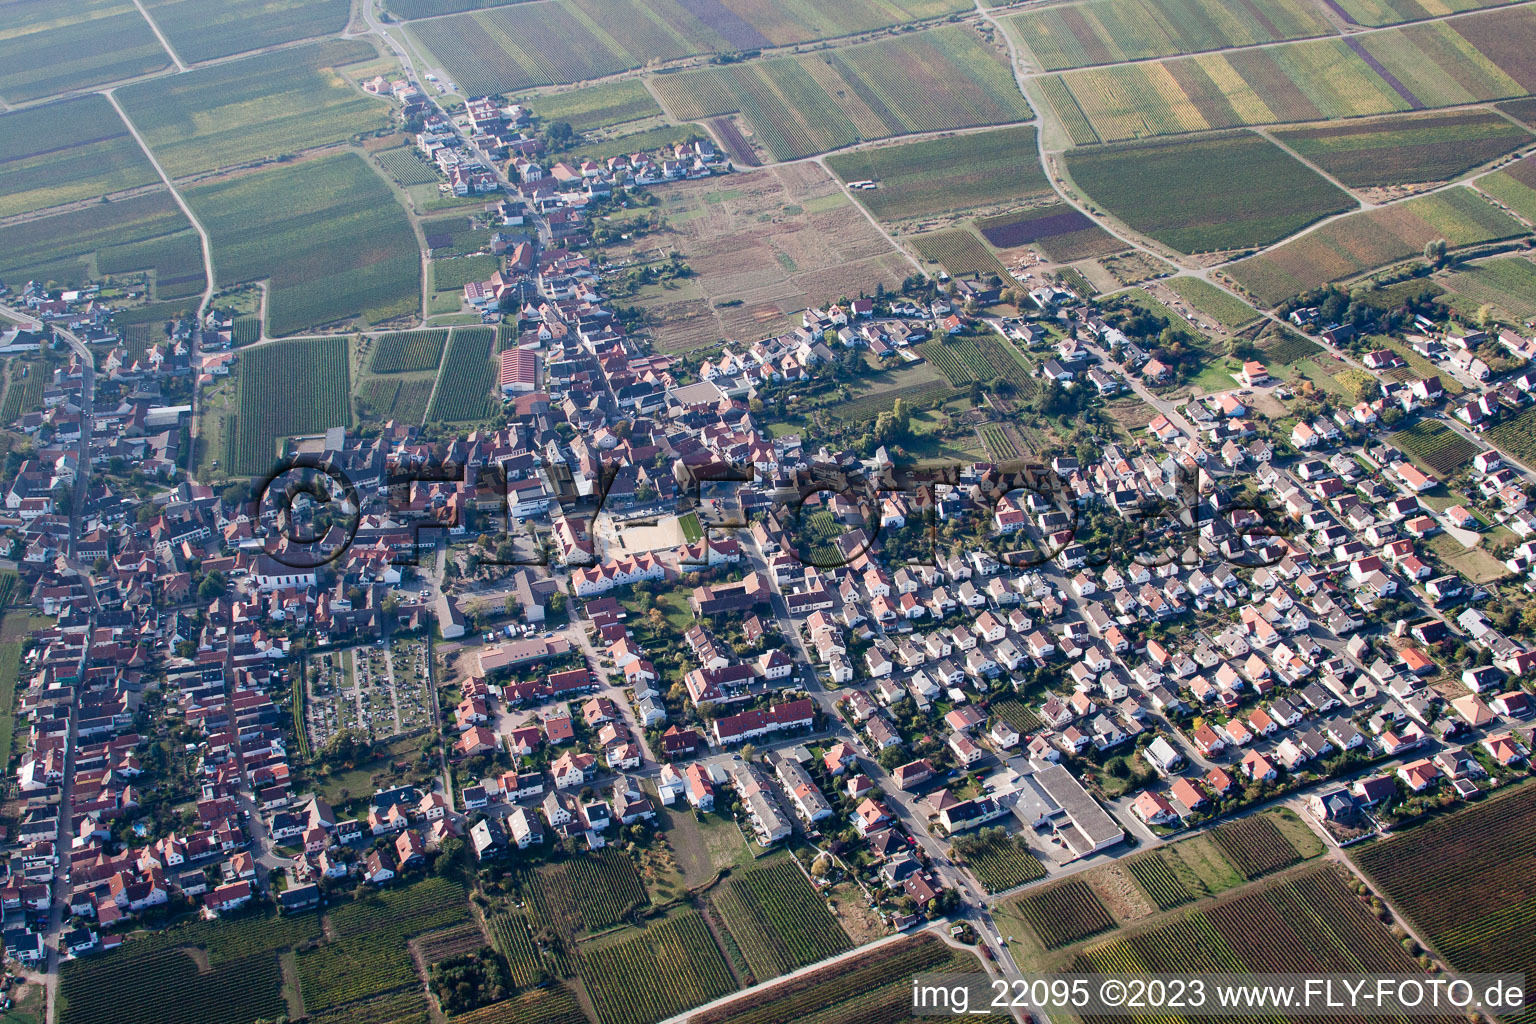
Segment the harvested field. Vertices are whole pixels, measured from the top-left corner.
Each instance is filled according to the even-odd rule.
[[[803,164],[733,174],[729,178],[681,182],[658,192],[663,204],[658,209],[672,229],[664,238],[669,249],[684,257],[695,274],[675,290],[648,289],[629,299],[659,320],[651,335],[660,351],[679,352],[717,343],[719,339],[754,340],[790,329],[804,307],[899,285],[912,268],[819,165]],[[635,250],[611,247],[614,258],[633,252],[637,258],[659,258],[653,237],[634,242]]]
[[[1218,0],[1095,0],[1087,2],[1030,10],[1007,19],[1045,70],[1057,70],[1332,34],[1332,29],[1320,10],[1301,0],[1264,0],[1246,5],[1222,3]]]
[[[1357,206],[1351,197],[1261,136],[1245,132],[1177,142],[1160,142],[1073,151],[1066,159],[1073,179],[1094,200],[1132,227],[1186,253],[1235,249],[1272,243],[1321,218]]]
[[[1001,204],[1016,204],[1052,194],[1051,187],[1037,161],[1024,156],[1036,151],[1036,128],[1028,126],[878,147],[833,155],[826,162],[844,182],[870,180],[878,182],[878,188],[855,190],[853,196],[880,219],[894,221],[963,211],[972,212]]]
[[[172,67],[171,59],[131,0],[73,0],[65,5],[53,0],[19,0],[5,5],[5,29],[0,41],[0,98],[11,104],[118,81]]]
[[[1275,135],[1283,143],[1349,187],[1370,187],[1451,180],[1470,169],[1535,141],[1531,135],[1491,111],[1469,110],[1440,114],[1408,115],[1369,121],[1276,130]]]
[[[220,286],[266,279],[269,283],[268,330],[273,337],[356,317],[373,323],[418,310],[420,299],[420,258],[414,233],[390,189],[359,155],[345,154],[217,180],[186,189],[182,193],[210,234]]]
[[[988,275],[993,274],[1002,275],[1006,273],[1001,263],[973,232],[964,227],[911,236],[909,241],[926,263],[939,265],[952,276]]]
[[[108,101],[102,96],[92,95],[61,103],[0,115],[0,206],[0,218],[90,199],[160,181],[146,157]]]
[[[1273,305],[1286,298],[1329,282],[1351,278],[1420,254],[1427,242],[1443,238],[1453,248],[1524,234],[1528,229],[1466,188],[1454,188],[1339,219],[1275,249],[1229,266],[1230,276],[1264,305]]]
[[[790,160],[868,140],[918,132],[930,132],[1027,120],[1032,114],[1006,69],[1000,54],[969,27],[950,26],[841,49],[680,73],[657,78],[653,83],[670,113],[680,120],[694,121],[739,112],[759,145],[778,160]]]
[[[116,96],[167,172],[174,177],[281,157],[390,126],[389,102],[367,95],[344,80],[332,69],[377,57],[374,48],[364,41],[338,39],[285,49],[123,87]]]
[[[567,84],[600,78],[657,61],[670,61],[701,54],[736,52],[796,44],[943,16],[968,9],[958,0],[849,0],[834,5],[733,3],[720,0],[572,0],[506,5],[460,0],[443,0],[442,6],[422,0],[397,0],[396,5],[422,13],[470,12],[415,23],[407,30],[468,95],[515,92],[542,85]]]

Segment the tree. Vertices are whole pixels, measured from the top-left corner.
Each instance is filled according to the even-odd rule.
[[[201,601],[205,603],[210,603],[225,595],[227,588],[227,582],[222,572],[215,570],[206,575],[199,586],[198,594]]]
[[[1447,253],[1447,242],[1443,239],[1436,239],[1426,243],[1423,252],[1425,260],[1433,266],[1438,267],[1444,263]]]
[[[757,754],[757,749],[753,743],[745,743],[739,752],[744,761],[753,761]]]

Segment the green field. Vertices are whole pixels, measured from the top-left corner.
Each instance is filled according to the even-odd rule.
[[[4,5],[4,24],[0,31],[0,98],[10,104],[127,79],[171,67],[171,58],[155,37],[152,30],[130,0],[73,0],[65,4],[55,0],[12,0]]]
[[[1003,266],[980,239],[968,229],[956,228],[911,236],[908,240],[926,262],[938,264],[952,276],[969,276],[973,274],[1005,274]]]
[[[770,867],[736,871],[711,893],[711,899],[759,982],[769,979],[850,949],[849,939],[795,863],[785,859]]]
[[[1124,251],[1129,247],[1074,207],[1059,202],[1027,210],[976,220],[976,227],[987,242],[1000,249],[1031,245],[1054,261],[1063,263],[1088,258],[1106,256]]]
[[[685,911],[653,924],[624,941],[582,952],[582,976],[605,1024],[650,1024],[733,992],[737,986],[705,922],[695,911]]]
[[[220,180],[186,189],[183,193],[211,237],[220,285],[267,279],[269,283],[268,334],[276,336],[359,316],[372,323],[417,311],[421,293],[419,249],[405,214],[382,179],[355,153],[344,154]]]
[[[78,99],[0,116],[0,203],[0,218],[79,201],[156,182],[159,177],[107,99],[93,95]]]
[[[444,291],[461,292],[464,286],[471,282],[481,282],[490,278],[501,269],[501,259],[493,255],[476,255],[441,259],[435,259],[431,262],[432,286],[434,291]]]
[[[1229,328],[1241,327],[1258,319],[1260,312],[1230,292],[1225,292],[1209,282],[1196,277],[1172,277],[1163,282],[1183,300],[1222,326]]]
[[[223,469],[234,475],[257,476],[268,471],[277,459],[277,440],[288,436],[322,432],[329,428],[350,425],[347,341],[340,337],[302,340],[261,345],[244,351],[239,364],[239,400],[234,429],[229,431]]]
[[[1045,868],[1028,850],[1022,835],[1009,836],[1000,829],[984,829],[976,835],[956,839],[953,847],[965,865],[977,878],[989,893],[1001,892],[1045,876]]]
[[[1333,30],[1319,9],[1303,0],[1263,0],[1242,5],[1209,0],[1091,0],[1084,2],[1042,8],[1011,17],[1008,22],[1035,55],[1042,69],[1056,70],[1331,34]]]
[[[173,177],[277,158],[388,127],[390,104],[360,91],[331,69],[377,58],[372,45],[359,40],[331,40],[254,56],[126,87],[117,93],[119,101],[166,171]]]
[[[1534,141],[1532,135],[1491,111],[1471,110],[1439,114],[1403,116],[1370,121],[1276,130],[1276,137],[1284,144],[1349,187],[1364,187],[1450,180],[1472,168]]]
[[[227,0],[144,0],[146,7],[178,56],[186,63],[194,63],[293,41],[337,33],[346,27],[350,7],[349,0],[253,0],[236,4]]]
[[[897,220],[957,211],[970,211],[1003,203],[1021,203],[1053,192],[1034,154],[1036,149],[1036,128],[1029,126],[879,147],[832,155],[826,163],[844,182],[871,179],[879,181],[878,189],[853,191],[853,196],[880,219]]]
[[[430,419],[448,422],[471,422],[488,420],[496,415],[501,405],[492,394],[497,385],[497,364],[492,354],[496,331],[489,327],[462,327],[453,329],[429,413]]]
[[[1442,238],[1453,248],[1526,233],[1526,228],[1467,188],[1459,187],[1341,218],[1268,252],[1230,265],[1230,275],[1260,302],[1269,305],[1328,282],[1356,277],[1370,270],[1420,255],[1427,242]]]
[[[605,128],[648,117],[659,117],[663,111],[639,79],[627,79],[563,92],[523,97],[520,102],[537,116],[548,122],[565,122],[578,132]]]
[[[1536,42],[1536,21],[1528,7],[1491,11],[1450,22],[1430,22],[1367,34],[1349,40],[1321,39],[1133,64],[1073,71],[1037,80],[1076,145],[1251,125],[1311,122],[1465,104],[1527,95],[1536,84],[1536,68],[1525,57]],[[1374,61],[1396,80],[1401,91],[1375,70]]]
[[[60,285],[78,285],[100,276],[154,270],[158,279],[157,297],[167,299],[200,294],[206,283],[199,240],[188,220],[166,190],[108,203],[93,203],[65,212],[0,227],[0,280],[23,282],[28,279],[57,281]]]
[[[1442,479],[1469,463],[1483,448],[1443,424],[1430,420],[1419,420],[1410,426],[1391,435],[1389,441],[1413,457]]]
[[[1133,228],[1186,253],[1227,250],[1272,243],[1325,216],[1356,207],[1351,197],[1267,140],[1247,132],[1176,142],[1157,142],[1074,151],[1066,157],[1069,170],[1080,189]]]
[[[1478,177],[1474,182],[1476,188],[1494,198],[1522,217],[1528,220],[1536,219],[1536,159],[1527,157],[1510,164],[1498,171]]]
[[[393,420],[409,424],[419,424],[423,421],[432,392],[434,374],[366,376],[359,380],[355,394],[365,405],[363,414],[367,419],[380,421]]]
[[[16,694],[21,668],[22,643],[18,640],[0,642],[0,769],[9,773],[10,760],[14,739]],[[14,572],[10,577],[10,587],[14,588]]]
[[[382,335],[373,340],[373,349],[369,368],[374,374],[395,373],[433,369],[437,368],[448,333],[446,329],[401,332]]]
[[[422,159],[418,152],[412,147],[401,147],[377,152],[373,155],[385,172],[400,185],[407,186],[426,184],[438,181],[440,176],[435,168]]]
[[[1445,287],[1457,296],[1467,300],[1467,305],[1473,314],[1482,304],[1490,304],[1511,318],[1521,320],[1536,316],[1536,266],[1527,260],[1516,257],[1508,257],[1460,266],[1441,280]]]
[[[967,27],[950,26],[831,51],[659,76],[653,83],[671,115],[690,122],[737,111],[751,128],[756,140],[777,160],[795,159],[862,141],[899,135],[1023,121],[1032,116],[998,52]]]
[[[705,53],[728,53],[791,45],[971,10],[960,0],[840,0],[834,5],[795,0],[771,4],[733,0],[556,0],[548,3],[522,3],[415,23],[407,30],[468,95],[515,92],[538,86],[588,81],[660,61],[670,61]],[[443,5],[404,0],[415,12],[461,10],[463,0],[450,0]]]

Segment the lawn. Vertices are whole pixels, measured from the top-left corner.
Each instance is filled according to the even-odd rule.
[[[1233,264],[1228,270],[1238,284],[1266,306],[1328,282],[1346,279],[1419,255],[1427,242],[1442,238],[1453,248],[1524,234],[1528,229],[1469,189],[1458,187],[1342,218],[1268,252]]]
[[[0,185],[0,217],[9,217],[157,182],[159,178],[124,123],[104,96],[95,95],[0,116]]]
[[[168,68],[173,62],[131,0],[14,0],[4,5],[4,27],[0,34],[0,98],[10,104],[127,79]]]
[[[1354,199],[1262,137],[1246,132],[1192,140],[1150,143],[1074,151],[1066,157],[1071,176],[1085,193],[1133,228],[1186,253],[1227,250],[1272,243],[1325,216],[1355,207]]]
[[[348,22],[350,0],[256,0],[236,4],[226,0],[144,0],[144,5],[183,62],[193,63],[298,40],[341,32]]]
[[[28,279],[57,282],[61,286],[76,286],[103,276],[153,271],[158,279],[157,298],[170,299],[200,294],[206,281],[199,241],[189,222],[166,190],[108,203],[93,203],[66,212],[0,226],[0,280],[23,282]]]
[[[360,91],[335,72],[335,68],[376,58],[374,47],[360,40],[332,40],[281,50],[129,86],[117,92],[118,99],[167,172],[174,177],[281,157],[389,127],[391,104]]]
[[[420,259],[415,236],[392,191],[360,155],[343,154],[215,181],[185,189],[184,195],[210,234],[221,287],[256,279],[269,281],[268,335],[281,336],[319,325],[360,317],[371,323],[416,312],[420,302]]]
[[[853,196],[880,219],[892,221],[1022,202],[1053,192],[1034,154],[1036,150],[1036,127],[1029,126],[876,147],[829,156],[826,164],[844,181],[875,180],[879,188],[855,190]]]
[[[1534,141],[1531,134],[1490,110],[1468,110],[1437,114],[1414,114],[1368,121],[1277,130],[1275,134],[1281,142],[1351,188],[1452,180],[1461,173]]]

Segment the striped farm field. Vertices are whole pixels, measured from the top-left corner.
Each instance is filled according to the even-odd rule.
[[[1485,110],[1465,110],[1445,113],[1406,115],[1369,121],[1342,123],[1275,130],[1280,142],[1351,188],[1450,180],[1472,168],[1536,141],[1536,137],[1495,113]]]
[[[158,299],[182,298],[202,291],[206,281],[200,242],[191,224],[167,191],[145,193],[109,203],[92,203],[52,215],[14,222],[0,228],[0,281],[32,279],[72,287],[89,281],[92,258],[98,275],[155,271]]]
[[[963,227],[911,236],[910,242],[926,262],[940,264],[951,276],[965,276],[973,274],[1004,274],[1005,268],[975,234]]]
[[[1252,887],[1233,899],[1183,915],[1171,915],[1166,922],[1142,933],[1091,946],[1073,960],[1072,971],[1114,974],[1218,973],[1259,974],[1291,971],[1318,975],[1334,973],[1422,974],[1422,968],[1389,931],[1347,887],[1335,869],[1323,867],[1288,881]],[[1084,1024],[1102,1024],[1116,1017],[1084,1016]],[[1429,1018],[1443,1024],[1459,1019],[1449,1015]]]
[[[1419,420],[1410,426],[1391,435],[1391,442],[1425,465],[1430,471],[1442,477],[1448,476],[1466,464],[1483,449],[1443,424],[1430,420]]]
[[[759,983],[852,948],[848,937],[795,863],[786,859],[770,867],[733,872],[710,896]]]
[[[1001,828],[985,829],[973,836],[956,837],[953,848],[964,864],[981,882],[989,893],[1001,892],[1045,876],[1045,867],[1028,850],[1022,833],[1011,837]]]
[[[976,227],[987,242],[999,249],[1030,246],[1039,250],[1052,260],[1060,263],[1123,252],[1129,247],[1074,207],[1060,202],[1028,210],[977,220]]]
[[[1083,2],[1031,10],[1007,19],[1045,70],[1058,70],[1334,34],[1319,8],[1303,0],[1245,0],[1233,4],[1216,0],[1089,0]]]
[[[491,394],[497,383],[497,367],[491,356],[496,330],[488,327],[454,328],[443,361],[443,365],[429,412],[430,419],[448,422],[465,422],[487,420],[494,416],[500,407]]]
[[[1266,306],[1326,283],[1356,277],[1368,271],[1420,255],[1426,243],[1442,238],[1453,248],[1524,234],[1528,229],[1467,188],[1453,188],[1338,219],[1274,249],[1231,265],[1228,270],[1233,280]]]
[[[1282,869],[1300,861],[1302,856],[1271,819],[1262,815],[1237,820],[1220,826],[1212,832],[1212,836],[1227,858],[1247,880],[1252,880]]]
[[[146,157],[108,101],[100,95],[91,95],[67,102],[0,115],[0,206],[0,218],[87,199],[160,181]]]
[[[417,22],[407,30],[468,95],[519,91],[542,85],[572,84],[644,66],[652,61],[668,61],[701,54],[738,52],[796,44],[943,16],[971,9],[960,0],[840,0],[835,4],[790,0],[771,4],[749,0],[550,0],[503,5],[474,2],[474,8],[496,7]],[[404,0],[416,10],[466,11],[464,0],[449,0],[440,10],[428,0]]]
[[[1333,5],[1352,24],[1371,27],[1385,26],[1443,16],[1448,14],[1501,6],[1519,0],[1335,0]]]
[[[382,335],[374,340],[372,356],[369,367],[373,373],[379,374],[434,369],[438,364],[448,332],[444,329],[401,332]]]
[[[728,994],[738,987],[703,918],[691,909],[650,925],[624,941],[582,952],[582,977],[605,1024],[650,1024]]]
[[[1352,856],[1371,881],[1458,972],[1519,972],[1536,977],[1536,947],[1529,939],[1536,927],[1536,787],[1525,786],[1510,794],[1437,819],[1353,851]],[[1515,1019],[1530,1019],[1529,1011]]]
[[[402,186],[407,186],[430,183],[439,180],[438,172],[423,160],[412,147],[398,147],[374,153],[374,157],[389,176]]]
[[[590,131],[662,114],[662,110],[639,79],[626,79],[564,92],[524,97],[521,102],[537,116],[548,122],[565,122],[578,132]]]
[[[361,157],[351,152],[212,181],[183,189],[184,196],[210,234],[220,286],[259,280],[269,281],[268,331],[275,337],[357,316],[372,323],[420,309],[420,254],[408,219],[388,186]]]
[[[864,149],[830,156],[826,163],[844,182],[867,180],[878,181],[878,188],[854,190],[854,197],[879,218],[892,221],[956,211],[971,211],[1002,203],[1016,204],[1051,194],[1051,187],[1036,158],[1036,128],[1027,126]]]
[[[1090,197],[1133,228],[1186,253],[1235,249],[1272,243],[1321,218],[1357,206],[1353,198],[1266,139],[1252,133],[1241,132],[1188,140],[1155,142],[1074,150],[1066,158],[1073,180]]]
[[[341,32],[346,26],[350,10],[349,0],[263,0],[259,3],[232,4],[227,0],[144,0],[144,5],[183,62],[193,63],[289,42]]]
[[[0,36],[0,98],[11,104],[126,79],[172,67],[171,58],[131,0],[72,0],[64,4],[54,0],[15,0],[4,5],[4,29]]]
[[[1153,851],[1147,854],[1126,859],[1122,862],[1131,875],[1157,906],[1159,910],[1167,910],[1192,901],[1195,896],[1175,872],[1163,851]]]
[[[1032,115],[999,54],[969,27],[947,26],[840,49],[659,76],[652,83],[671,114],[679,120],[694,121],[738,112],[751,128],[757,142],[777,160],[795,159],[862,141],[901,135],[1026,121]]]
[[[1536,315],[1536,264],[1518,257],[1506,257],[1459,267],[1441,281],[1445,287],[1457,296],[1465,299],[1471,311],[1484,304],[1490,304],[1512,318],[1523,320]]]
[[[1041,87],[1073,141],[1078,145],[1250,125],[1312,122],[1404,112],[1524,96],[1536,89],[1536,16],[1528,6],[1484,12],[1448,22],[1427,22],[1366,34],[1350,39],[1312,39],[1226,52],[1072,71],[1040,79]]]
[[[452,1017],[454,1024],[588,1024],[588,1019],[574,993],[567,985],[555,985],[481,1007]]]
[[[276,460],[278,439],[294,435],[321,432],[329,428],[350,424],[347,340],[340,337],[283,342],[253,347],[242,354],[239,373],[239,396],[236,426],[227,439],[229,447],[224,459],[228,473],[254,477],[268,471]]]
[[[1041,944],[1047,949],[1057,949],[1116,927],[1115,921],[1093,890],[1084,880],[1074,878],[1031,891],[1017,900],[1015,906],[1035,932]]]
[[[1202,279],[1189,276],[1176,276],[1164,282],[1167,286],[1195,309],[1214,320],[1219,324],[1230,329],[1241,327],[1252,322],[1260,316],[1259,312],[1240,299]]]
[[[1529,220],[1536,219],[1536,158],[1526,157],[1507,166],[1500,170],[1474,179],[1476,188],[1497,200],[1519,215]]]
[[[126,86],[115,94],[167,173],[174,177],[288,155],[323,144],[334,143],[390,126],[390,103],[364,93],[335,73],[334,68],[377,58],[374,48],[364,41],[335,39],[271,52]]]

